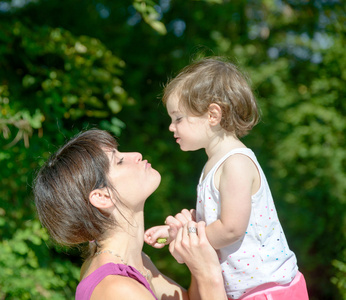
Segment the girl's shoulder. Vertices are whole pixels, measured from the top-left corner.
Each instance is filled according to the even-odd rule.
[[[260,176],[259,167],[256,162],[256,158],[251,155],[246,155],[252,152],[249,148],[246,152],[244,151],[234,153],[225,159],[224,161],[216,171],[214,179],[215,185],[218,189],[221,179],[229,185],[230,183],[241,184],[246,184],[252,187],[252,195],[259,189],[261,180],[260,181]]]
[[[257,170],[256,165],[252,157],[248,155],[245,154],[245,152],[238,152],[231,155],[224,160],[220,167],[220,171],[223,173],[243,173],[248,174],[254,172]]]

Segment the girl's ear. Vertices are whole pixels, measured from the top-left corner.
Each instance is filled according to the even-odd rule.
[[[114,206],[113,202],[111,200],[111,196],[110,198],[109,192],[107,188],[103,188],[101,189],[96,189],[92,191],[89,195],[89,200],[91,204],[97,208],[104,209]]]
[[[208,110],[208,119],[209,123],[211,126],[215,126],[219,124],[220,124],[222,116],[222,111],[221,107],[217,104],[215,103],[213,103],[209,105]]]

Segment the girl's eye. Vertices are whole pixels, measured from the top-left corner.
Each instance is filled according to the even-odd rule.
[[[117,162],[117,165],[123,164],[122,163],[124,159],[123,157]]]
[[[176,122],[179,123],[182,119],[182,117],[178,117],[177,119],[176,117]]]

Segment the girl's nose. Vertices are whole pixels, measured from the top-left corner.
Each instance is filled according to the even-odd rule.
[[[174,128],[175,130],[174,125],[172,122],[169,126],[169,131],[174,132]]]

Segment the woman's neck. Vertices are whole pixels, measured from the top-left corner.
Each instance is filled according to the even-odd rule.
[[[122,222],[113,229],[108,230],[105,234],[105,238],[101,241],[98,241],[99,248],[97,246],[96,254],[91,258],[91,267],[88,273],[93,271],[102,265],[110,262],[127,264],[141,270],[143,269],[142,251],[144,240],[144,226],[143,211],[135,216],[128,217],[128,221]]]
[[[141,254],[144,242],[144,223],[143,212],[137,214],[137,216],[132,216],[128,218],[127,217],[128,221],[125,220],[114,229],[110,230],[106,233],[106,237],[103,241],[99,243],[100,246],[97,251],[110,250],[115,251],[126,262],[131,265],[132,261],[135,261],[141,258]]]
[[[144,240],[144,216],[143,211],[141,211],[125,217],[128,221],[121,218],[117,218],[120,224],[113,229],[107,230],[105,237],[102,241],[97,242],[98,246],[95,254],[87,259],[83,264],[81,271],[81,279],[85,278],[101,266],[111,262],[117,264],[126,264],[138,269],[143,275],[147,270],[144,268],[142,256],[142,251]]]

